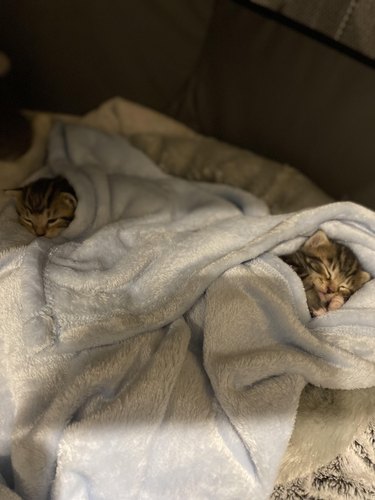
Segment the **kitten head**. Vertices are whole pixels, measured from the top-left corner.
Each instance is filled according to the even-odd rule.
[[[318,295],[323,305],[328,306],[334,297],[334,303],[340,304],[341,298],[341,305],[356,291],[368,281],[371,279],[370,274],[363,270],[358,260],[349,248],[337,242],[330,240],[326,234],[320,229],[310,237],[304,244],[301,249],[303,256],[306,269],[306,273],[302,278],[306,289],[314,288]]]
[[[43,236],[52,238],[60,234],[62,230],[69,226],[74,217],[74,213],[77,205],[77,199],[74,191],[72,187],[65,178],[60,176],[52,178],[41,178],[21,188],[5,191],[6,194],[12,196],[16,201],[16,209],[20,223],[36,236]]]

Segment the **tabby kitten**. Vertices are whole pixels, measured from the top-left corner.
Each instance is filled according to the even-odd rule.
[[[58,236],[73,220],[77,202],[76,194],[73,188],[65,178],[61,176],[50,178],[40,178],[18,189],[6,190],[5,193],[13,197],[16,201],[16,209],[20,223],[36,236],[44,236],[48,238],[52,238]]]
[[[293,268],[302,280],[306,293],[308,306],[312,316],[320,316],[330,311],[338,309],[345,303],[354,292],[371,279],[370,274],[363,270],[358,260],[350,249],[342,244],[331,240],[322,230],[318,230],[304,243],[300,249],[293,253],[282,257],[283,260]]]

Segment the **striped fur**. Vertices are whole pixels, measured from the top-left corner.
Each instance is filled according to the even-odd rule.
[[[19,218],[19,222],[23,225],[31,232],[37,236],[44,236],[50,238],[57,236],[70,224],[74,217],[75,210],[77,205],[77,198],[74,189],[64,177],[60,176],[52,178],[41,178],[21,188],[4,191],[9,195],[16,199],[16,210]]]
[[[339,308],[348,300],[351,295],[370,279],[370,274],[363,270],[358,260],[352,251],[346,246],[332,240],[320,229],[309,238],[299,250],[292,254],[283,256],[283,260],[295,270],[302,280],[306,293],[308,305],[312,316],[318,316]]]

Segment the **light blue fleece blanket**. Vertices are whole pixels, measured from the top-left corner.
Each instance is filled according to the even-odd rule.
[[[311,320],[300,278],[277,256],[297,249],[308,235],[321,226],[329,235],[351,246],[366,269],[375,276],[375,213],[352,203],[336,203],[296,213],[271,216],[262,202],[247,193],[226,186],[192,183],[167,176],[123,138],[74,125],[56,125],[51,136],[48,167],[37,176],[63,174],[72,182],[79,199],[75,220],[58,240],[32,239],[16,221],[14,208],[10,203],[0,215],[1,250],[0,259],[0,352],[1,362],[0,449],[1,497],[46,500],[151,498],[176,499],[268,499],[293,429],[300,393],[307,382],[330,388],[363,388],[375,385],[375,280],[370,281],[339,310]]]

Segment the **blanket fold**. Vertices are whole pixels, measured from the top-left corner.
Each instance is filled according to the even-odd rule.
[[[307,382],[327,388],[350,389],[375,386],[375,282],[371,280],[340,309],[314,319],[310,317],[301,280],[278,256],[295,251],[318,227],[353,249],[365,269],[375,276],[375,213],[352,203],[336,203],[288,214],[270,215],[265,205],[252,195],[228,186],[189,182],[166,175],[123,138],[75,125],[57,125],[52,132],[47,167],[35,175],[66,175],[79,198],[76,218],[58,240],[38,239],[22,246],[24,227],[13,225],[20,238],[9,235],[7,222],[13,209],[9,204],[0,214],[2,245],[0,282],[1,320],[0,355],[4,362],[4,391],[9,395],[0,411],[7,424],[0,433],[1,455],[11,457],[15,475],[0,470],[7,484],[15,483],[15,492],[25,499],[124,498],[185,498],[266,499],[270,495],[294,425],[300,394]]]

